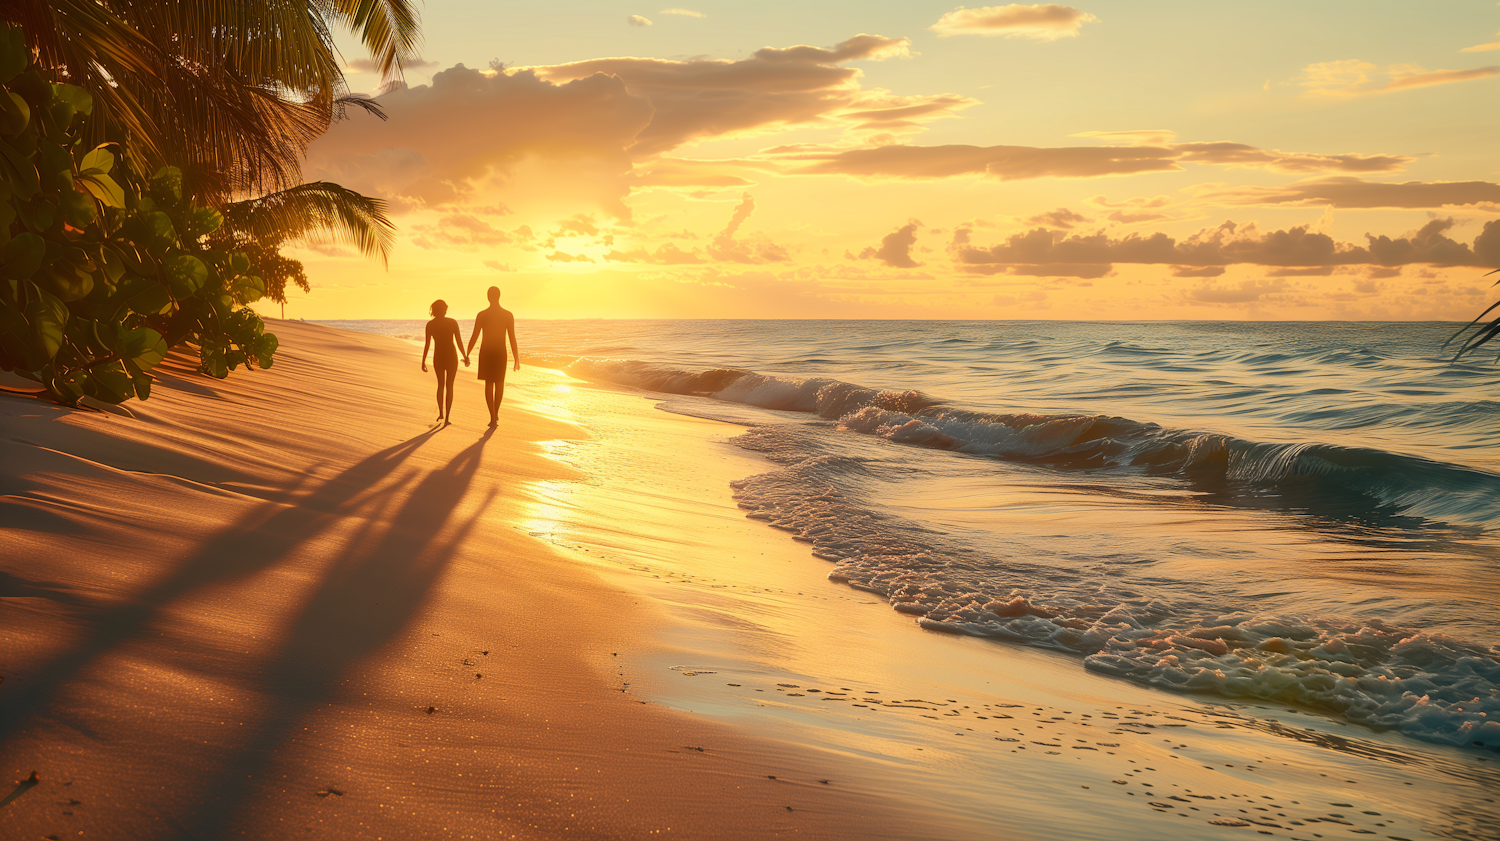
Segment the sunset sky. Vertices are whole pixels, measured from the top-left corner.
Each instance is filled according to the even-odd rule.
[[[609,2],[426,2],[422,66],[407,68],[406,87],[379,96],[390,121],[357,114],[314,143],[305,174],[388,199],[402,232],[388,269],[332,245],[296,249],[315,288],[290,302],[286,315],[311,319],[424,317],[433,298],[446,298],[462,317],[480,309],[490,284],[522,318],[597,317],[1235,319],[1469,319],[1492,300],[1484,274],[1500,262],[1500,6],[1492,0],[1296,0],[1249,3],[1094,0],[1078,5],[963,6],[918,0],[702,2],[676,7]],[[344,44],[353,89],[376,94],[380,82],[352,42]]]

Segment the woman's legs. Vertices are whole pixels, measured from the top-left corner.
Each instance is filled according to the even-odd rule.
[[[445,411],[444,407],[445,399],[445,372],[443,368],[434,364],[434,372],[437,380],[436,397],[438,409],[438,415],[437,420],[441,421],[445,419]]]
[[[444,411],[445,416],[451,423],[451,410],[453,402],[454,392],[454,386],[457,370],[457,365],[446,370],[445,375],[446,391],[447,389]]]

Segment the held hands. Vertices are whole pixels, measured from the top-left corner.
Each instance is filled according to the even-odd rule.
[[[463,361],[464,361],[465,368],[470,366],[470,358],[467,356],[465,356]]]

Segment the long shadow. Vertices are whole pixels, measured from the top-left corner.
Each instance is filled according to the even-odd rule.
[[[205,586],[242,578],[272,567],[300,545],[332,526],[435,432],[435,428],[366,458],[288,504],[274,501],[264,502],[199,547],[170,573],[125,604],[92,616],[81,639],[67,650],[26,674],[0,702],[0,746],[25,725],[32,715],[43,709],[63,686],[97,658],[140,634],[174,601]]]
[[[276,761],[285,759],[282,749],[300,729],[306,715],[333,698],[351,670],[399,635],[419,612],[455,553],[497,491],[491,489],[472,515],[456,525],[444,540],[437,542],[467,492],[480,463],[481,450],[492,434],[488,430],[483,437],[415,485],[395,513],[378,512],[346,547],[288,629],[279,650],[263,671],[257,686],[270,698],[261,718],[216,780],[202,787],[208,797],[192,825],[181,831],[180,840],[228,838],[235,818],[267,778],[267,771]]]

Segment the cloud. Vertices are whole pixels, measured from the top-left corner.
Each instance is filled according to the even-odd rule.
[[[1173,142],[1177,136],[1176,132],[1168,130],[1149,130],[1099,131],[1089,131],[1077,133],[1070,136],[1076,137],[1097,138],[1104,142],[1116,145],[1137,145],[1156,146],[1167,145]]]
[[[1066,37],[1076,37],[1082,25],[1087,22],[1097,22],[1099,18],[1072,7],[1055,4],[1011,4],[1003,6],[968,8],[960,7],[942,16],[930,29],[942,36],[965,34],[1029,38],[1033,40],[1050,41]]]
[[[1260,300],[1264,295],[1284,291],[1287,286],[1286,280],[1244,280],[1236,286],[1218,287],[1205,284],[1193,290],[1189,294],[1195,300],[1207,303],[1224,303],[1233,304],[1254,302]]]
[[[546,259],[553,262],[561,262],[565,263],[580,262],[594,263],[597,261],[584,254],[578,254],[574,255],[565,253],[560,251],[554,251],[546,256]]]
[[[916,233],[921,226],[920,221],[913,219],[906,225],[884,237],[879,248],[867,247],[859,254],[860,259],[876,259],[888,266],[899,268],[914,268],[923,265],[912,258],[910,252],[916,241]]]
[[[1200,197],[1209,200],[1241,205],[1279,205],[1324,206],[1340,208],[1438,208],[1451,205],[1474,205],[1500,202],[1500,184],[1481,181],[1449,182],[1375,182],[1352,177],[1330,177],[1303,181],[1276,187],[1242,187],[1201,192]]]
[[[652,21],[640,15],[631,15],[625,19],[627,24],[632,27],[648,27],[653,25]]]
[[[1294,82],[1305,88],[1307,96],[1338,98],[1348,98],[1379,94],[1488,78],[1500,74],[1500,65],[1465,69],[1429,71],[1415,64],[1393,65],[1383,70],[1373,64],[1360,60],[1352,59],[1308,65]]]
[[[660,10],[659,14],[683,16],[697,18],[703,18],[707,17],[704,13],[682,8],[670,8]]]
[[[1134,197],[1117,202],[1112,202],[1102,195],[1098,195],[1085,200],[1086,203],[1092,206],[1102,208],[1141,209],[1153,209],[1162,208],[1172,204],[1174,200],[1170,196],[1161,195],[1150,197]]]
[[[398,88],[377,98],[391,119],[384,121],[358,111],[333,127],[310,146],[307,170],[311,180],[322,178],[392,200],[395,209],[458,203],[475,193],[478,181],[513,178],[518,167],[530,161],[545,169],[547,189],[622,217],[629,213],[620,201],[629,189],[624,177],[631,164],[625,150],[652,120],[653,106],[646,98],[630,93],[621,79],[598,75],[561,84],[550,82],[530,71],[486,72],[459,65],[436,73],[430,85]]]
[[[1025,224],[1061,229],[1073,229],[1077,224],[1089,222],[1089,218],[1065,208],[1058,209],[1034,216],[1026,220]]]
[[[644,248],[637,248],[626,251],[612,250],[605,257],[606,261],[668,265],[706,264],[710,260],[697,249],[687,250],[681,248],[674,243],[669,242],[662,245],[653,253]]]
[[[1071,178],[1181,170],[1169,149],[1143,147],[1069,147],[1047,148],[1016,146],[997,146],[983,147],[964,145],[929,146],[891,145],[874,148],[789,155],[788,160],[811,162],[797,172],[813,174],[845,174],[867,177],[889,177],[913,179],[946,178],[967,175],[985,175],[1003,180],[1016,180],[1047,177]]]
[[[1117,263],[1170,265],[1175,276],[1207,276],[1194,273],[1207,268],[1247,264],[1291,269],[1353,265],[1399,266],[1417,263],[1485,267],[1500,266],[1500,220],[1489,221],[1470,247],[1445,235],[1455,224],[1453,219],[1434,219],[1410,235],[1394,238],[1366,234],[1366,245],[1341,243],[1304,225],[1260,234],[1254,225],[1239,226],[1232,222],[1202,230],[1181,242],[1162,232],[1113,238],[1102,232],[1075,236],[1040,228],[1008,236],[1003,242],[984,248],[971,244],[972,230],[962,227],[957,229],[949,251],[965,271],[981,274],[1046,274],[1050,276],[1096,277],[1099,270]]]
[[[484,266],[498,272],[509,273],[515,271],[510,263],[503,263],[493,260],[487,260],[482,262]]]
[[[412,227],[413,238],[411,243],[420,248],[427,249],[471,251],[486,247],[514,242],[516,238],[511,234],[496,228],[490,223],[470,213],[449,213],[432,224],[417,224]]]
[[[600,232],[593,215],[580,213],[568,219],[560,221],[557,228],[550,234],[554,237],[563,236],[598,236]]]
[[[1500,42],[1491,42],[1477,45],[1461,49],[1460,52],[1465,53],[1487,52],[1491,51],[1500,50]]]
[[[878,91],[861,97],[850,103],[848,108],[834,115],[837,119],[855,123],[856,130],[885,131],[922,127],[925,123],[937,118],[955,116],[957,111],[978,104],[977,100],[952,94],[924,96],[898,96],[885,91]]]
[[[734,171],[743,170],[743,166],[735,162],[666,158],[662,158],[643,164],[638,164],[630,175],[629,182],[635,187],[696,188],[709,187],[726,188],[750,186],[753,182]]]
[[[1171,273],[1173,277],[1186,278],[1208,278],[1221,276],[1228,270],[1222,266],[1171,266]]]
[[[1168,147],[1179,153],[1181,161],[1239,167],[1261,168],[1293,172],[1328,171],[1361,172],[1378,172],[1399,170],[1415,159],[1407,156],[1346,154],[1334,155],[1295,153],[1261,149],[1241,143],[1220,141],[1176,144]]]
[[[1158,221],[1173,218],[1168,214],[1145,211],[1137,212],[1117,210],[1107,214],[1107,220],[1123,224],[1137,224],[1154,221]]]
[[[878,60],[909,55],[909,39],[860,34],[830,48],[803,46],[760,49],[744,60],[707,59],[604,58],[530,69],[540,78],[560,83],[601,76],[619,79],[633,95],[649,100],[654,112],[649,125],[637,136],[631,151],[638,155],[658,154],[694,140],[783,126],[818,122],[853,106],[861,101],[858,70],[840,65],[853,60]],[[907,98],[898,107],[911,108],[920,98]],[[964,98],[941,98],[951,109]]]
[[[789,162],[806,162],[802,168],[791,171],[812,174],[847,174],[856,176],[927,179],[982,175],[1004,180],[1043,178],[1081,178],[1183,170],[1182,163],[1258,168],[1295,172],[1320,171],[1368,172],[1398,170],[1414,158],[1402,156],[1345,154],[1333,155],[1285,152],[1261,149],[1244,144],[1223,141],[1152,146],[1148,145],[1051,147],[950,145],[944,146],[922,146],[899,144],[853,149],[786,147],[765,150],[767,154]]]
[[[347,62],[347,70],[356,73],[377,73],[378,69],[376,62],[369,58],[357,58]],[[439,62],[425,60],[419,57],[415,57],[402,62],[402,69],[407,71],[425,69],[439,66]]]
[[[755,202],[749,193],[743,193],[741,202],[735,209],[727,226],[707,245],[707,252],[713,259],[724,262],[755,264],[790,260],[790,253],[784,248],[763,237],[756,240],[743,240],[735,238],[738,230],[754,211]]]

